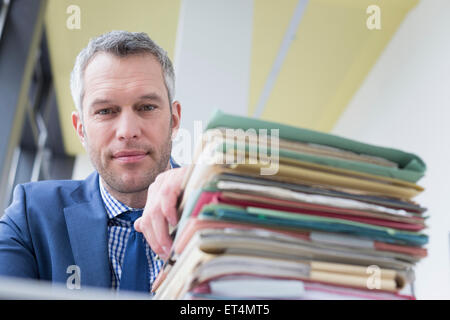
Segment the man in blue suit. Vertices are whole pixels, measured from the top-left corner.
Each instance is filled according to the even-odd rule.
[[[149,292],[151,285],[159,271],[172,243],[168,233],[168,226],[177,224],[176,203],[185,170],[177,167],[170,157],[173,138],[179,128],[181,112],[180,102],[174,100],[174,73],[172,64],[165,51],[155,44],[146,34],[114,31],[91,40],[86,48],[81,51],[76,60],[71,76],[71,91],[77,110],[72,115],[72,123],[96,170],[85,181],[44,181],[16,186],[12,203],[0,221],[0,276],[8,276],[48,280],[54,282],[71,284],[75,272],[81,286],[91,286]]]

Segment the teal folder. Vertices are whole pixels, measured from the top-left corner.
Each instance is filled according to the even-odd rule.
[[[338,219],[322,217],[315,217],[303,215],[291,214],[281,211],[258,208],[248,208],[247,210],[229,205],[212,204],[204,206],[198,218],[215,219],[229,221],[241,222],[275,227],[275,226],[294,229],[307,229],[328,232],[334,232],[343,233],[379,241],[404,245],[422,246],[428,243],[428,235],[421,233],[395,230],[390,228],[377,226]]]
[[[404,152],[400,150],[372,145],[326,133],[300,128],[278,123],[246,117],[227,114],[217,110],[210,120],[205,130],[223,127],[234,129],[240,129],[244,130],[253,129],[257,131],[262,129],[266,129],[269,135],[271,129],[279,129],[279,138],[287,140],[308,143],[312,143],[331,147],[349,151],[359,154],[379,157],[393,162],[397,164],[399,168],[388,167],[375,164],[335,158],[304,154],[297,152],[285,150],[280,150],[280,156],[350,170],[402,180],[415,183],[424,176],[426,170],[426,166],[422,159],[411,153]]]

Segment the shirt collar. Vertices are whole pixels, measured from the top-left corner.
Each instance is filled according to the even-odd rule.
[[[125,212],[129,211],[138,210],[142,210],[129,207],[113,197],[107,190],[103,185],[100,176],[99,178],[99,186],[102,199],[109,219],[112,219]]]

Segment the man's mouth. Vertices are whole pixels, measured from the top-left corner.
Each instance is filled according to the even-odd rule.
[[[127,151],[122,151],[114,153],[113,155],[113,159],[116,160],[126,163],[131,163],[138,162],[145,158],[149,153],[141,150],[125,150]]]

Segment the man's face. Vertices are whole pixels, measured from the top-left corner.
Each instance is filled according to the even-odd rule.
[[[166,169],[170,158],[172,133],[175,134],[179,126],[180,112],[180,106],[178,102],[174,102],[171,114],[167,90],[164,83],[162,68],[156,59],[150,55],[132,55],[124,58],[120,58],[108,53],[98,53],[90,62],[86,68],[84,74],[83,123],[76,112],[72,117],[73,123],[81,140],[87,151],[94,166],[110,188],[122,193],[134,193],[146,190],[158,174]]]

